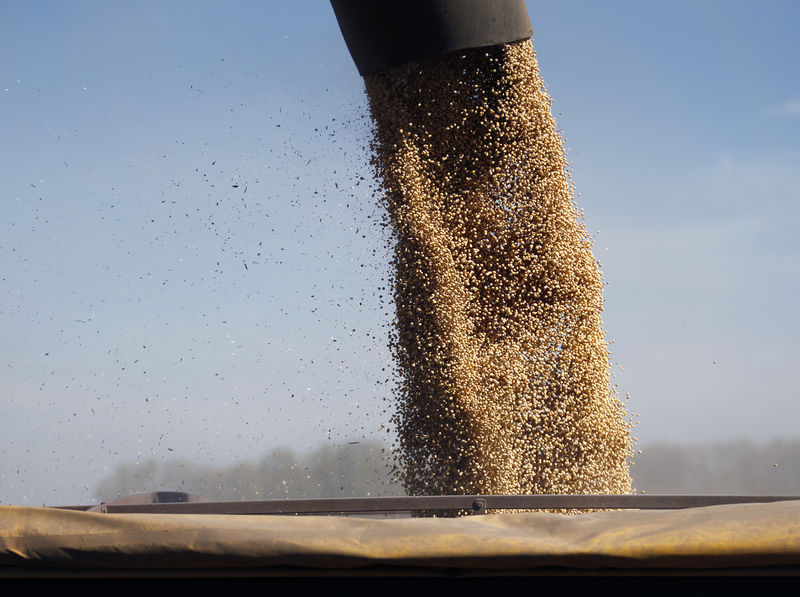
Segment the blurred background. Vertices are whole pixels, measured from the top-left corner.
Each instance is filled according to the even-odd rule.
[[[145,491],[178,489],[218,500],[400,493],[391,478],[393,368],[387,345],[392,316],[388,242],[370,163],[370,121],[363,87],[328,2],[113,1],[0,1],[0,361],[0,503],[26,505],[90,503]],[[800,5],[792,2],[708,2],[528,2],[539,64],[565,141],[577,196],[607,281],[605,318],[620,395],[629,394],[638,446],[633,472],[636,489],[654,493],[800,493],[800,406],[795,359],[799,351],[800,241],[796,232],[800,207],[800,80],[796,75]]]

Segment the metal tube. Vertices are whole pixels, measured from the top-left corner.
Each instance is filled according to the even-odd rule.
[[[390,67],[467,48],[484,47],[517,41],[531,37],[533,33],[524,0],[330,0],[348,49],[359,71],[362,76]]]
[[[747,503],[762,503],[800,500],[800,496],[780,495],[641,495],[581,494],[543,495],[530,495],[417,496],[341,498],[321,498],[228,502],[187,501],[175,503],[131,503],[127,500],[96,506],[62,506],[61,509],[99,511],[105,513],[160,513],[256,515],[261,514],[294,514],[404,512],[424,510],[459,510],[482,514],[489,510],[516,509],[677,509],[703,507],[715,505]]]

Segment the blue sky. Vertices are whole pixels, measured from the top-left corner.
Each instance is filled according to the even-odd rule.
[[[257,458],[271,446],[309,447],[385,438],[391,382],[386,296],[387,250],[368,160],[369,125],[363,88],[327,2],[0,2],[0,198],[5,216],[0,223],[0,384],[5,415],[0,425],[0,503],[91,502],[95,482],[120,462],[175,458],[218,464]],[[795,369],[800,324],[795,306],[800,284],[800,246],[796,233],[800,179],[799,4],[791,2],[616,2],[529,2],[535,48],[566,144],[579,200],[607,281],[605,318],[621,394],[629,391],[641,446],[658,441],[689,443],[734,438],[795,437],[800,410]]]

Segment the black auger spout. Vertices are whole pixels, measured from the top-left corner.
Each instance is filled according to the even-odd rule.
[[[492,46],[530,38],[533,32],[524,0],[330,0],[347,46],[361,75],[367,75],[389,67],[468,48]]]

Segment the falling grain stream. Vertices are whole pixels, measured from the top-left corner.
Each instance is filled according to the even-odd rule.
[[[383,202],[394,233],[394,294],[397,322],[392,344],[400,376],[394,422],[399,438],[401,479],[410,494],[628,493],[632,487],[628,469],[631,439],[625,408],[610,380],[608,346],[602,321],[602,277],[574,197],[563,145],[530,41],[466,50],[396,66],[364,77],[375,127],[374,160],[383,188]]]

